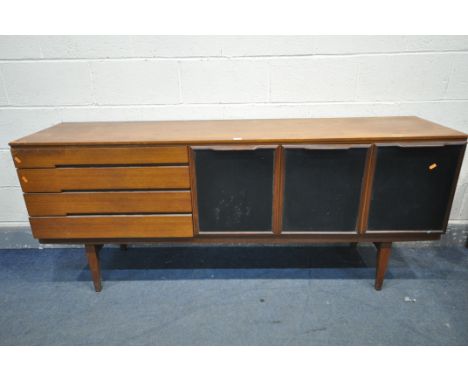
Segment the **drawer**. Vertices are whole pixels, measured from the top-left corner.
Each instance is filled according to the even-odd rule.
[[[186,214],[184,215],[160,215],[132,216],[128,215],[124,216],[84,216],[62,217],[31,217],[30,221],[34,237],[40,239],[105,239],[117,238],[122,239],[129,238],[158,238],[193,237],[192,214]]]
[[[13,160],[17,168],[50,168],[62,166],[91,165],[128,165],[151,164],[183,164],[188,163],[188,152],[186,146],[152,147],[121,147],[77,148],[38,148],[12,149]]]
[[[190,189],[189,171],[188,166],[157,166],[155,167],[108,167],[74,168],[32,169],[19,169],[18,173],[21,185],[24,192],[57,192],[71,190],[97,190],[152,189]]]
[[[86,214],[95,214],[110,213],[117,214],[140,213],[190,213],[192,212],[190,191],[134,191],[130,192],[76,192],[54,193],[33,193],[24,195],[29,215],[32,216],[52,216]]]

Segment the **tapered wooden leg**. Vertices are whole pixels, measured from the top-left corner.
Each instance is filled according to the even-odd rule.
[[[391,253],[391,247],[392,243],[385,242],[383,243],[374,243],[377,248],[377,263],[376,267],[375,288],[377,290],[381,290],[383,284],[384,278],[388,263]]]
[[[125,251],[128,249],[127,244],[121,244],[120,246],[120,250]]]
[[[103,245],[98,245],[86,244],[85,247],[86,254],[94,285],[95,291],[99,293],[102,289],[101,280],[100,268],[99,257],[99,252]]]

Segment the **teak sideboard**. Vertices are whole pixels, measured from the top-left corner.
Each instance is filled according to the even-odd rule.
[[[416,117],[376,117],[369,118],[134,122],[62,123],[10,143],[12,153],[29,215],[33,235],[42,243],[84,243],[96,292],[101,290],[99,251],[105,243],[119,243],[124,247],[128,242],[161,241],[226,243],[239,242],[248,243],[375,242],[377,249],[375,289],[381,289],[393,241],[438,240],[446,229],[458,177],[464,154],[467,135]]]

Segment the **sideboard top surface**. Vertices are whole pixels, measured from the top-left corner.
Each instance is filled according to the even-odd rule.
[[[363,143],[367,142],[466,140],[467,135],[463,133],[417,117],[409,116],[396,117],[336,118],[302,119],[215,120],[185,121],[123,122],[73,122],[61,123],[9,143],[12,147],[31,146],[80,145],[173,144],[233,144],[253,143],[258,144],[281,143]]]

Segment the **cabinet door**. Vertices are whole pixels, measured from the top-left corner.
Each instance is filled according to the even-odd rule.
[[[446,223],[446,219],[452,196],[452,189],[455,185],[459,161],[464,149],[464,145],[443,145],[428,147],[382,146],[378,147],[368,223],[368,231],[412,231],[443,230]]]
[[[368,147],[357,146],[353,147],[334,147],[325,145],[305,148],[288,147],[284,149],[285,170],[284,179],[283,214],[282,223],[284,232],[290,231],[305,232],[341,232],[346,231],[355,232],[357,223],[361,191],[363,182],[363,177]]]
[[[275,148],[268,148],[228,149],[227,148],[194,148],[198,214],[199,233],[212,232],[272,232],[273,180],[273,172]]]

